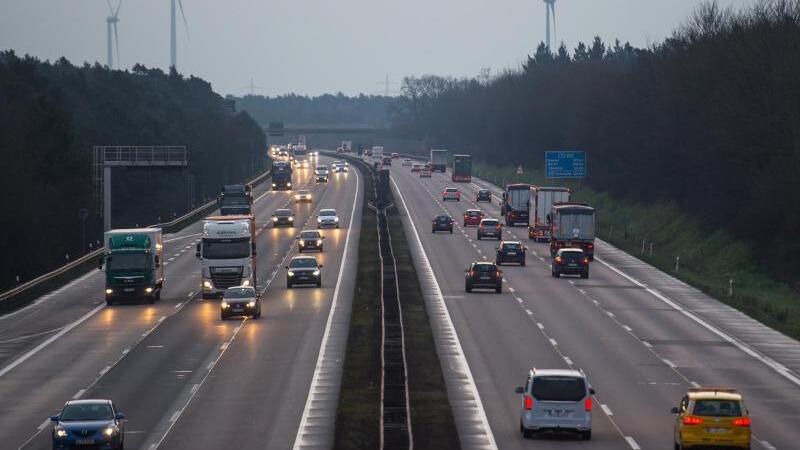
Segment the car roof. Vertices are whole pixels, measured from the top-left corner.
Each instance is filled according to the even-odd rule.
[[[480,213],[483,212],[479,209],[468,209],[464,212],[476,212]]]
[[[71,400],[66,402],[64,406],[69,405],[90,404],[95,404],[104,403],[111,404],[112,402],[111,400],[107,399],[81,399],[77,400]]]
[[[255,292],[255,288],[252,286],[238,285],[240,286],[233,286],[226,289],[226,291],[236,289],[246,289],[251,290]]]
[[[538,369],[535,368],[531,369],[530,374],[537,377],[540,376],[553,376],[572,377],[585,378],[585,376],[582,372],[577,370],[559,369]]]
[[[486,265],[495,266],[496,264],[492,262],[488,261],[474,261],[473,264],[476,265]]]
[[[277,209],[274,211],[275,213],[280,212],[291,212],[291,210],[287,208],[279,208],[281,209]]]
[[[325,212],[334,212],[335,214],[336,210],[333,208],[325,208],[320,210],[320,213]]]
[[[296,191],[299,193],[310,193],[310,190],[303,189],[301,190]]]
[[[717,400],[723,400],[742,401],[742,395],[734,389],[730,388],[706,387],[701,387],[699,388],[694,388],[689,390],[688,395],[690,399],[697,400],[699,399],[704,400],[716,399]]]
[[[458,188],[452,187],[447,187],[446,190],[449,191],[458,191]]]
[[[484,218],[480,221],[483,222],[487,222],[491,221],[496,222],[498,221],[498,219],[490,218]]]
[[[483,189],[479,189],[479,192],[490,192],[490,190],[489,189],[481,188]]]
[[[436,218],[446,218],[450,219],[452,218],[448,215],[444,214],[439,214],[441,215],[437,215]]]

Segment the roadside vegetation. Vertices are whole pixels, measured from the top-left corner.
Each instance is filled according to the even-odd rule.
[[[51,62],[0,51],[0,164],[3,168],[0,190],[4,193],[4,215],[0,225],[0,245],[9,257],[0,259],[0,290],[24,282],[78,257],[102,239],[102,219],[98,216],[93,192],[92,149],[93,145],[186,145],[189,151],[188,170],[162,171],[115,169],[113,176],[113,227],[123,227],[164,222],[215,196],[220,184],[240,181],[265,167],[264,133],[246,113],[237,113],[203,80],[137,65],[130,71],[109,70],[99,65],[74,66],[64,58]],[[78,214],[81,208],[87,208],[86,236],[87,248],[82,248],[81,224]],[[189,175],[195,179],[194,199],[187,192]]]

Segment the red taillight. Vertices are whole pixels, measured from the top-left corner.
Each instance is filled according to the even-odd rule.
[[[591,250],[592,248],[593,250],[594,245],[593,243],[589,243],[587,246],[587,248]]]
[[[446,190],[445,192],[444,190],[442,193],[443,196],[446,196],[447,194]]]
[[[562,264],[563,260],[564,259],[560,256],[558,256],[555,258],[555,262],[558,264]]]
[[[494,227],[499,228],[502,226],[499,224],[500,223],[496,224],[496,226]]]
[[[585,411],[590,412],[592,411],[592,397],[590,396],[591,397],[587,397],[585,401]]]
[[[751,419],[748,417],[744,417],[742,418],[738,418],[733,420],[732,424],[735,426],[744,427],[749,427],[751,424]]]
[[[499,270],[496,272],[496,277],[498,277],[499,279],[501,272]]]
[[[524,396],[525,402],[525,409],[527,410],[531,410],[533,406],[533,400],[531,396],[527,395]]]
[[[701,418],[693,416],[687,416],[683,418],[683,424],[686,425],[699,425],[703,423],[703,421]]]
[[[589,265],[589,259],[587,258],[583,258],[583,264],[585,265]]]

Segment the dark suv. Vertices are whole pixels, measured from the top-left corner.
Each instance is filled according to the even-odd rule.
[[[487,202],[491,203],[492,196],[491,192],[487,189],[480,189],[477,193],[476,201],[479,202]]]
[[[582,249],[576,248],[561,248],[556,254],[551,263],[551,271],[553,277],[559,277],[563,274],[579,275],[583,278],[589,278],[589,259],[584,253]]]
[[[303,230],[297,238],[298,244],[298,251],[301,252],[308,250],[317,250],[322,253],[323,249],[323,240],[324,238],[318,230]]]
[[[285,267],[287,271],[287,288],[291,288],[296,285],[300,284],[313,285],[317,287],[321,287],[321,281],[322,277],[321,272],[322,264],[318,264],[316,258],[312,256],[296,256],[291,259],[290,264]]]
[[[272,216],[273,227],[285,226],[294,227],[294,214],[291,210],[287,209],[276,209]]]
[[[433,219],[432,224],[432,233],[436,233],[438,231],[449,231],[452,235],[454,226],[453,224],[453,220],[450,216],[444,215],[439,215]]]
[[[522,266],[525,266],[526,258],[526,250],[520,241],[502,241],[497,248],[496,259],[496,263],[498,266],[504,263],[518,263]]]
[[[493,289],[498,293],[502,293],[502,272],[497,265],[489,262],[477,261],[470,264],[470,266],[465,270],[466,274],[465,279],[465,286],[466,292],[472,292],[473,289]]]

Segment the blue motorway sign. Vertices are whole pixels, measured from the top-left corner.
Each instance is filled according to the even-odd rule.
[[[586,155],[584,151],[545,151],[546,158],[545,165],[547,178],[585,178],[587,172]]]

